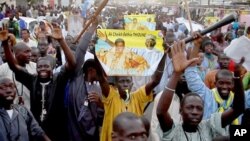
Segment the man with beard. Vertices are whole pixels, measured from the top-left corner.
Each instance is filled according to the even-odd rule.
[[[10,48],[8,45],[8,39],[3,41],[6,59],[10,67],[15,73],[16,79],[22,83],[30,90],[31,94],[30,93],[31,99],[31,110],[35,117],[38,122],[42,127],[51,139],[55,141],[62,141],[67,140],[67,129],[66,120],[64,114],[64,108],[63,110],[64,104],[64,89],[70,76],[73,72],[75,68],[75,59],[71,51],[68,47],[65,41],[59,28],[54,28],[51,36],[59,42],[61,47],[65,54],[67,62],[58,74],[52,74],[52,67],[50,61],[47,57],[42,57],[38,59],[37,66],[37,75],[33,75],[29,73],[19,65],[11,52]]]
[[[42,141],[50,141],[50,140],[38,124],[37,122],[30,111],[26,108],[20,105],[14,105],[13,102],[16,95],[15,86],[14,82],[10,79],[6,77],[0,77],[0,129],[1,127],[0,134],[0,140],[3,141],[10,141],[14,140],[23,141],[27,141],[31,140],[30,136],[34,139],[38,139]]]
[[[231,77],[230,80],[235,83],[234,87],[234,91],[237,95],[233,101],[233,106],[226,111],[222,112],[223,113],[218,112],[213,114],[206,120],[202,120],[204,110],[203,110],[207,103],[198,95],[201,93],[190,93],[184,96],[180,106],[180,113],[182,117],[183,123],[175,123],[169,113],[167,112],[174,94],[176,85],[180,76],[185,69],[192,64],[193,64],[198,60],[195,58],[188,60],[186,59],[185,50],[185,45],[184,41],[182,42],[175,43],[174,47],[172,50],[173,62],[174,68],[174,72],[170,79],[169,83],[166,86],[159,103],[157,110],[157,116],[159,120],[161,127],[163,131],[163,141],[172,140],[176,141],[191,140],[199,141],[208,140],[210,141],[217,136],[226,135],[225,128],[228,125],[236,118],[243,113],[245,105],[244,100],[244,92],[242,84],[240,77],[240,66],[243,62],[243,61],[235,66],[235,78]],[[225,78],[229,79],[229,77]]]

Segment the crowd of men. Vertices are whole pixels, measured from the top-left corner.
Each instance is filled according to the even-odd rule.
[[[230,25],[227,32],[222,34],[220,28],[209,35],[201,36],[199,32],[189,33],[185,26],[176,22],[174,18],[180,16],[178,9],[172,16],[161,14],[158,8],[143,8],[139,9],[122,6],[116,9],[106,9],[98,19],[97,17],[78,42],[74,42],[76,37],[64,36],[62,29],[66,22],[57,18],[48,19],[39,23],[35,36],[31,38],[30,32],[25,23],[19,17],[20,13],[26,13],[22,16],[35,17],[36,10],[43,11],[47,8],[41,6],[24,12],[17,8],[6,6],[5,11],[0,10],[0,20],[9,16],[8,24],[3,26],[0,32],[1,45],[0,52],[0,141],[31,141],[35,140],[52,141],[125,141],[129,140],[144,141],[159,141],[163,140],[186,141],[193,140],[197,141],[230,140],[229,129],[230,125],[239,125],[250,126],[250,73],[241,65],[246,61],[243,57],[240,62],[235,62],[223,53],[223,50],[229,46],[231,41],[245,35],[250,40],[250,27],[235,21]],[[95,53],[95,45],[97,41],[97,28],[118,29],[125,29],[124,14],[156,14],[156,30],[160,30],[163,41],[164,54],[153,75],[149,77],[121,76],[107,76]],[[181,40],[188,36],[193,36],[195,40],[187,45]],[[50,24],[50,32],[45,24]],[[81,9],[73,9],[74,12]],[[91,19],[88,16],[85,20]],[[14,16],[18,20],[13,20]]]

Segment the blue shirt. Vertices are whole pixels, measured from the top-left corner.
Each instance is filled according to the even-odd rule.
[[[19,18],[18,25],[19,23],[20,30],[25,29],[27,29],[27,25],[24,20],[20,19]]]
[[[0,11],[0,22],[4,17],[4,13],[3,15]]]
[[[200,77],[197,71],[197,68],[195,67],[188,67],[185,71],[185,76],[187,83],[188,87],[191,92],[199,94],[202,98],[204,102],[204,112],[203,119],[208,119],[210,118],[212,114],[216,112],[218,108],[218,105],[215,100],[212,90],[209,89],[204,83]],[[250,90],[245,92],[245,108],[249,108],[250,106]]]

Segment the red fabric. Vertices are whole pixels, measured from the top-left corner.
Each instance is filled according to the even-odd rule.
[[[229,65],[228,69],[232,72],[234,72],[235,66],[235,62],[232,60],[231,59]]]

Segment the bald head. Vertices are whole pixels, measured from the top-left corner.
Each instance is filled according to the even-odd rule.
[[[148,136],[148,131],[146,128],[145,122],[139,117],[133,113],[128,112],[124,112],[120,114],[114,119],[113,124],[112,140],[114,141],[123,140],[127,140],[131,138],[133,135],[134,140],[137,140],[146,141]]]
[[[123,130],[123,126],[126,124],[126,121],[135,120],[141,119],[139,118],[134,114],[129,112],[125,112],[120,114],[114,119],[113,124],[113,131],[118,132],[119,132]]]
[[[218,71],[215,78],[216,78],[216,81],[219,81],[219,79],[227,77],[226,78],[232,79],[230,80],[233,81],[233,73],[228,70],[224,69],[222,69]]]
[[[27,49],[27,48],[31,48],[29,47],[24,43],[22,42],[18,42],[13,48],[15,54],[19,53]]]
[[[16,60],[17,60],[19,65],[24,66],[29,63],[31,55],[31,48],[26,45],[25,43],[21,42],[20,42],[16,44],[13,48],[15,54]]]

